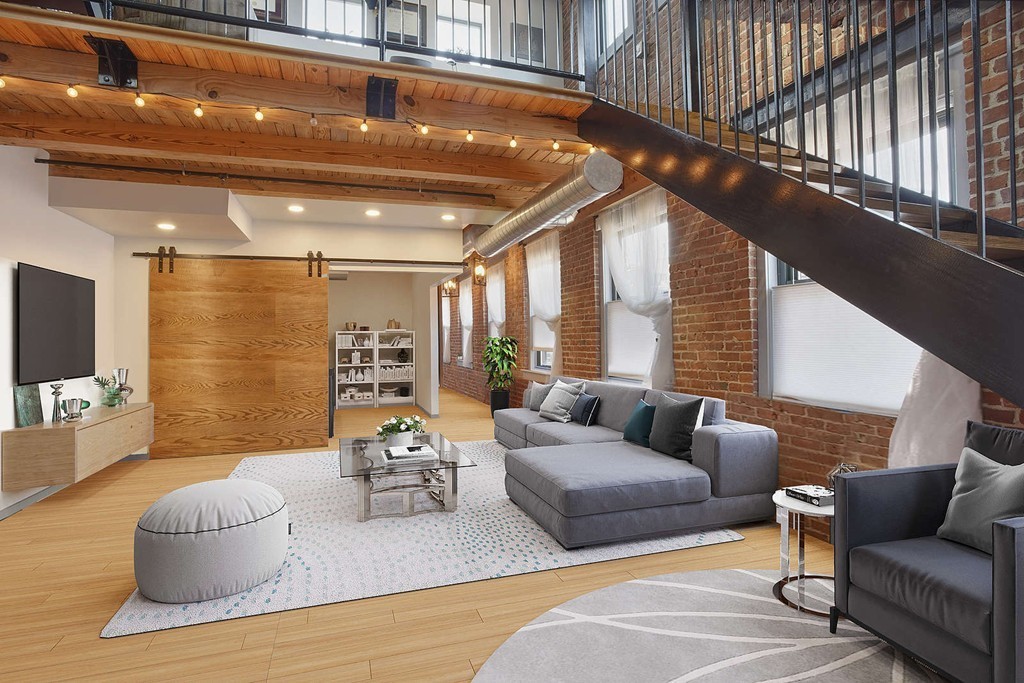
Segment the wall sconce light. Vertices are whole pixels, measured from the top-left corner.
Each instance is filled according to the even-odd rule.
[[[474,284],[483,286],[486,285],[486,261],[482,258],[478,257],[473,259],[473,270],[472,275]]]
[[[450,279],[442,284],[441,293],[444,297],[454,298],[458,296],[458,282],[454,279]]]

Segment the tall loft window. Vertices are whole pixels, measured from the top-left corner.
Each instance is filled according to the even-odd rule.
[[[451,363],[451,313],[452,297],[441,296],[441,315],[442,337],[443,350],[442,351],[442,361],[445,363]]]
[[[486,274],[486,295],[488,322],[488,334],[492,337],[504,336],[505,324],[505,268],[503,261],[488,267]]]
[[[481,57],[487,57],[487,32],[489,24],[489,9],[483,2],[455,2],[448,4],[442,2],[438,4],[436,31],[436,46],[437,50]]]
[[[459,365],[468,368],[473,368],[473,283],[471,279],[462,279],[459,284],[458,312],[461,331],[461,353],[459,359]]]
[[[601,0],[601,22],[606,50],[615,50],[622,46],[627,38],[633,34],[633,17],[632,13],[633,5],[629,0]]]
[[[338,34],[356,37],[366,37],[366,29],[367,17],[365,4],[360,0],[312,0],[306,4],[306,27],[313,30],[325,31]]]
[[[530,319],[530,345],[531,369],[555,372],[560,371],[558,358],[561,310],[561,271],[559,233],[550,232],[543,237],[527,245],[525,249],[526,255]]]
[[[669,289],[669,255],[667,197],[663,188],[655,187],[637,194],[603,211],[598,215],[597,224],[601,232],[605,269],[604,277],[605,309],[604,341],[606,377],[611,380],[634,382],[646,385],[668,386],[672,384],[671,301]]]

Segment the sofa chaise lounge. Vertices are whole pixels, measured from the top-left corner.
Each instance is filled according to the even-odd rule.
[[[678,459],[622,439],[626,423],[640,399],[655,406],[662,395],[686,402],[699,397],[598,381],[585,381],[585,393],[600,397],[594,425],[553,422],[524,407],[495,411],[495,438],[507,448],[505,485],[508,496],[566,548],[629,540],[686,530],[758,521],[773,517],[775,509],[770,497],[777,488],[778,468],[777,434],[767,427],[731,421],[725,418],[725,401],[705,397],[703,425],[693,431],[692,462]],[[567,382],[584,381],[562,378]]]

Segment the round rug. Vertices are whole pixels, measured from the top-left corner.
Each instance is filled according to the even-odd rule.
[[[802,681],[938,681],[942,679],[863,630],[842,619],[836,636],[829,633],[827,619],[800,613],[779,603],[771,594],[778,574],[768,571],[720,570],[661,575],[611,586],[583,595],[549,611],[514,633],[485,663],[474,681],[502,683],[548,681],[694,681],[724,683]],[[831,582],[810,581],[807,594],[825,609],[832,604]]]

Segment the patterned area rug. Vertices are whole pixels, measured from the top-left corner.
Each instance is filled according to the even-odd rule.
[[[779,603],[770,592],[778,575],[769,571],[718,570],[664,575],[615,585],[581,596],[547,612],[519,630],[488,659],[475,679],[475,683],[645,681],[720,683],[818,681],[840,682],[911,681],[939,681],[943,680],[858,627],[842,620],[837,635],[828,633],[828,619],[800,613]],[[811,582],[807,591],[825,606],[833,603],[830,582]]]
[[[504,490],[504,448],[492,440],[457,444],[478,466],[459,471],[459,507],[454,513],[429,513],[406,518],[377,519],[362,523],[356,521],[356,482],[340,478],[337,451],[244,458],[229,477],[262,481],[280,490],[287,501],[292,529],[288,558],[278,576],[244,593],[205,602],[175,605],[151,602],[135,591],[104,628],[101,637],[113,637],[376,596],[733,541],[744,537],[726,528],[567,551],[508,498]],[[400,505],[399,496],[386,496],[376,503]]]

